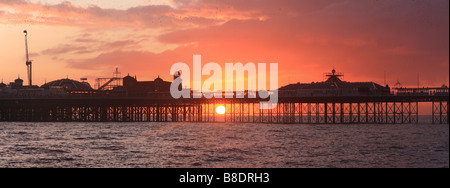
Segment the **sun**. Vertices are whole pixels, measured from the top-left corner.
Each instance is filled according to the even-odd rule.
[[[218,106],[216,109],[216,113],[222,115],[226,113],[226,108],[223,106]]]

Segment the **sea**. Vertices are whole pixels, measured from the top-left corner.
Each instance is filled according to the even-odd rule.
[[[0,122],[0,168],[7,168],[199,168],[368,168],[449,168],[449,125],[434,125],[426,123],[407,125],[324,125],[278,124],[204,123],[44,123]]]

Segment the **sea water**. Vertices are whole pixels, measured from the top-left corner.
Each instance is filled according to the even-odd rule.
[[[408,125],[309,125],[287,124],[251,124],[229,123],[44,123],[0,122],[0,167],[30,167],[83,168],[88,167],[161,168],[210,168],[222,167],[229,168],[263,167],[271,168],[374,167],[428,167],[449,168],[449,125],[418,124]]]

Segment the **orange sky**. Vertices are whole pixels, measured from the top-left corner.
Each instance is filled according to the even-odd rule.
[[[387,75],[387,83],[392,85],[399,80],[403,85],[416,86],[419,73],[421,86],[440,86],[449,83],[449,0],[401,0],[397,1],[385,0],[203,0],[145,0],[113,1],[107,0],[89,1],[23,0],[0,0],[0,77],[5,83],[13,81],[19,75],[26,80],[25,52],[23,30],[27,29],[29,33],[30,58],[34,61],[34,83],[40,85],[47,81],[68,77],[77,80],[82,77],[88,77],[92,85],[96,77],[110,77],[117,66],[124,76],[129,73],[138,76],[138,80],[150,80],[159,76],[170,81],[169,71],[172,64],[179,62],[192,63],[192,54],[201,54],[203,63],[214,62],[221,64],[241,62],[268,63],[279,63],[279,86],[299,82],[323,81],[323,72],[328,72],[334,67],[340,72],[345,73],[345,81],[374,81],[383,85],[384,71]]]

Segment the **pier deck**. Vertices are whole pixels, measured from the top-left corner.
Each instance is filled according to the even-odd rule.
[[[39,122],[223,122],[256,123],[310,124],[414,124],[419,122],[419,103],[432,103],[432,124],[448,124],[448,106],[449,96],[369,96],[347,97],[294,97],[280,98],[277,107],[271,110],[259,110],[260,99],[181,99],[134,97],[114,97],[86,96],[82,97],[72,96],[47,98],[8,98],[0,99],[0,121]],[[215,109],[219,106],[223,106],[227,109],[224,115],[216,114]]]

